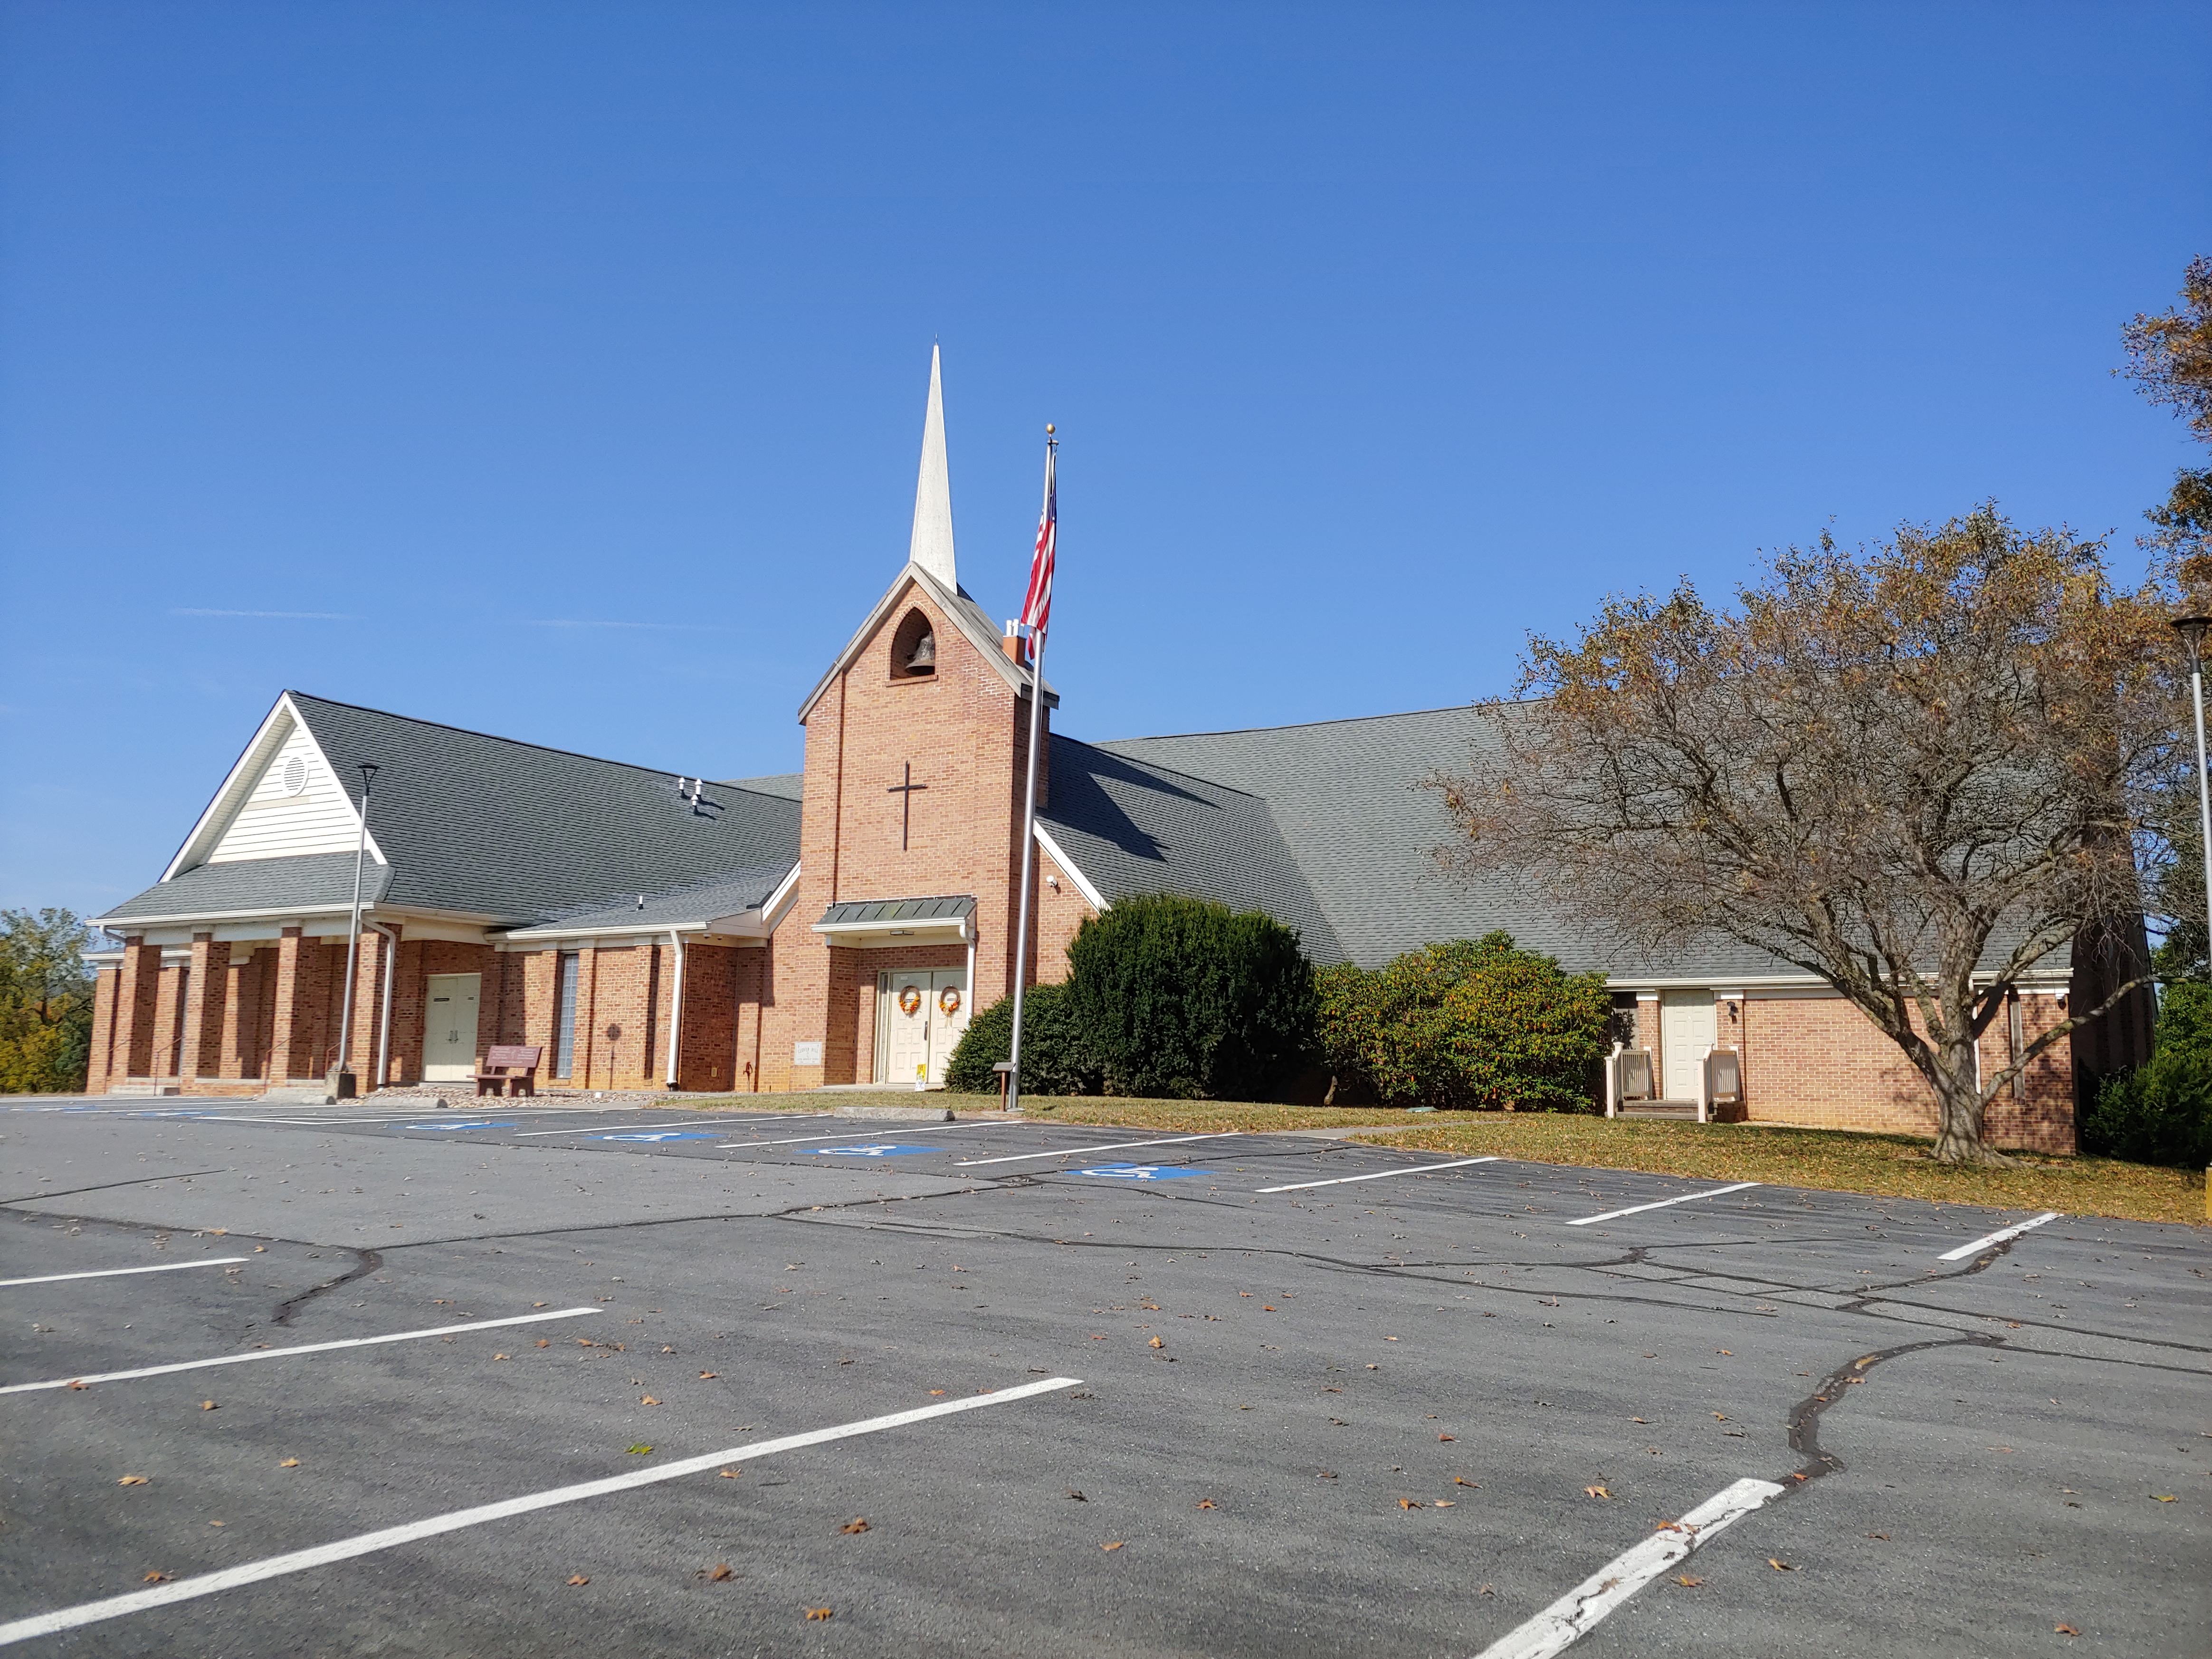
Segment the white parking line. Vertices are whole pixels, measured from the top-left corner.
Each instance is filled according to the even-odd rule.
[[[1576,1588],[1483,1651],[1478,1659],[1553,1659],[1647,1583],[1689,1555],[1717,1532],[1783,1494],[1784,1487],[1759,1479],[1738,1480],[1681,1518],[1626,1552]]]
[[[105,1374],[90,1374],[0,1388],[0,1395],[143,1378],[237,1363],[283,1358],[335,1350],[458,1334],[464,1332],[592,1315],[603,1310],[587,1306],[436,1328],[275,1349],[268,1349]]]
[[[1401,1176],[1415,1175],[1497,1161],[1499,1157],[1492,1155],[1406,1168],[1389,1170],[1352,1176],[1277,1186],[1255,1190],[1262,1194],[1271,1194]]]
[[[1011,1121],[972,1123],[962,1125],[941,1124],[905,1130],[880,1130],[837,1135],[812,1135],[776,1139],[718,1143],[716,1149],[775,1146],[857,1139],[879,1139],[890,1135],[940,1133],[982,1128],[1021,1127]]]
[[[2030,1220],[2001,1230],[1940,1255],[1938,1260],[1946,1261],[1959,1260],[2019,1236],[2031,1230],[2063,1218],[2063,1212],[2045,1212]]]
[[[247,1258],[241,1256],[228,1256],[121,1268],[62,1273],[0,1280],[0,1287],[10,1287],[88,1279],[178,1270],[186,1268],[245,1261]]]
[[[1568,1221],[1566,1224],[1578,1226],[1589,1224],[1701,1199],[1717,1196],[1758,1186],[1759,1182],[1747,1182],[1680,1195],[1676,1197]]]
[[[1,1646],[334,1563],[476,1525],[595,1497],[620,1492],[716,1468],[735,1460],[756,1461],[767,1455],[895,1428],[941,1416],[1002,1404],[1080,1384],[1082,1379],[1060,1376],[971,1396],[673,1462],[663,1466],[484,1504],[200,1576],[0,1625]]]
[[[1181,1144],[1221,1138],[1235,1138],[1239,1132],[1215,1132],[1206,1133],[1106,1145],[963,1161],[953,1167],[964,1167],[1066,1157],[1085,1156],[1106,1152],[1163,1145]]]
[[[616,1131],[629,1129],[644,1130],[760,1121],[749,1115],[719,1118],[692,1118],[678,1121],[655,1124],[616,1123],[548,1131],[526,1132],[510,1138],[517,1139],[568,1134],[589,1134],[601,1130]]]

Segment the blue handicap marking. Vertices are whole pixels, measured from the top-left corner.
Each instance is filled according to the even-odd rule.
[[[864,1145],[817,1147],[807,1150],[817,1155],[856,1156],[872,1158],[941,1152],[944,1148],[902,1144],[875,1143]]]
[[[465,1121],[414,1123],[404,1126],[410,1129],[446,1132],[498,1127],[516,1127],[513,1121],[499,1122],[486,1121]]]
[[[1090,1177],[1135,1181],[1147,1181],[1194,1177],[1206,1173],[1201,1170],[1175,1166],[1127,1164],[1115,1164],[1080,1169],[1075,1173]]]
[[[601,1135],[593,1138],[607,1141],[656,1143],[659,1142],[721,1139],[719,1134],[707,1132],[688,1131],[665,1131],[661,1132],[627,1132]]]

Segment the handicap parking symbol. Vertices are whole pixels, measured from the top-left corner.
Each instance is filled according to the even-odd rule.
[[[809,1149],[811,1153],[817,1155],[852,1156],[873,1158],[939,1152],[945,1149],[937,1147],[901,1144],[878,1143],[872,1144],[838,1146],[825,1146]]]
[[[651,1143],[720,1139],[719,1135],[714,1133],[693,1131],[668,1131],[665,1132],[629,1132],[601,1135],[593,1138],[605,1141]]]
[[[405,1126],[408,1129],[443,1132],[515,1127],[514,1121],[498,1122],[488,1121],[465,1121],[413,1123]]]
[[[1200,1170],[1175,1166],[1125,1164],[1117,1164],[1079,1169],[1075,1173],[1090,1177],[1132,1181],[1150,1181],[1194,1177],[1206,1173]]]

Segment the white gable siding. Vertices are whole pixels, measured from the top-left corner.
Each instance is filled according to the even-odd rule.
[[[338,779],[332,775],[306,727],[295,723],[207,857],[209,863],[353,851],[358,836],[358,817]],[[297,758],[306,768],[306,786],[299,794],[287,795],[283,784],[289,762]]]

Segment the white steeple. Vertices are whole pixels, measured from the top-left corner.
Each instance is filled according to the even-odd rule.
[[[952,591],[958,591],[941,393],[939,352],[933,344],[928,398],[908,558]]]

